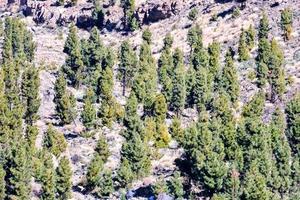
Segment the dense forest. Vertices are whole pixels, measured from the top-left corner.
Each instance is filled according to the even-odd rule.
[[[285,56],[282,48],[270,31],[269,16],[262,11],[258,28],[253,25],[241,30],[237,48],[214,41],[207,46],[203,42],[203,31],[200,25],[193,23],[189,28],[186,41],[189,46],[189,53],[185,54],[183,50],[175,46],[175,42],[171,33],[166,33],[158,60],[153,55],[153,37],[149,28],[143,29],[141,46],[136,47],[128,40],[124,40],[117,50],[104,43],[101,38],[101,9],[95,15],[96,25],[90,30],[88,38],[81,38],[75,23],[70,24],[63,51],[66,56],[65,63],[54,72],[56,79],[54,84],[55,122],[47,124],[47,130],[43,133],[42,146],[38,148],[36,140],[40,131],[36,124],[41,101],[39,90],[41,80],[39,74],[43,67],[35,64],[36,46],[33,34],[22,20],[16,17],[6,17],[0,28],[3,39],[0,73],[0,199],[15,200],[31,200],[33,183],[40,185],[41,193],[37,195],[42,200],[72,199],[72,189],[81,186],[83,194],[90,194],[97,199],[130,199],[131,188],[135,182],[151,175],[152,161],[157,159],[159,149],[169,148],[171,141],[184,151],[176,161],[176,169],[166,178],[159,179],[147,189],[146,195],[158,198],[162,193],[173,199],[197,199],[206,198],[214,200],[275,200],[279,199],[300,200],[300,92],[295,92],[291,98],[287,99],[285,94],[292,81],[285,73]],[[85,127],[81,137],[93,137],[96,133],[100,133],[91,161],[84,172],[85,176],[79,185],[73,185],[72,180],[73,173],[71,161],[65,152],[68,145],[65,134],[58,128],[74,123],[78,119]],[[120,134],[124,139],[121,150],[121,158],[117,170],[110,169],[106,164],[111,154],[107,139],[100,131],[104,127],[109,129],[116,124],[124,126]],[[251,58],[255,58],[256,69],[248,74],[248,79],[258,87],[257,92],[243,105],[240,101],[241,88],[237,63],[247,62]],[[293,11],[287,8],[282,11],[280,20],[283,41],[292,40],[293,22]],[[123,5],[125,16],[124,20],[129,32],[140,28],[133,15],[132,1],[126,1]],[[182,121],[184,109],[192,109],[197,111],[198,121],[183,125]],[[115,97],[114,90],[116,82],[121,84],[122,94],[126,99],[126,104],[122,105]],[[276,106],[269,119],[265,118],[265,105],[270,102]],[[78,89],[85,90],[83,99],[76,98],[73,91]],[[198,16],[197,9],[192,9],[188,17],[193,22]],[[77,103],[82,102],[82,108],[78,110]]]

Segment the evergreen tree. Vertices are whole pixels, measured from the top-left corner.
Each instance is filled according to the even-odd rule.
[[[41,179],[42,187],[42,192],[41,199],[50,200],[55,200],[55,172],[54,168],[51,154],[50,154],[47,152],[45,152],[43,159],[43,166]]]
[[[293,152],[293,155],[299,156],[300,150],[300,104],[300,95],[298,92],[293,99],[287,104],[285,112],[286,112],[287,116],[287,134],[289,141],[291,147]]]
[[[106,138],[102,135],[101,135],[98,140],[95,150],[95,151],[100,157],[104,163],[105,163],[110,155],[109,148],[108,144],[107,143]]]
[[[135,53],[128,41],[126,41],[121,44],[120,55],[120,69],[119,67],[121,82],[122,80],[123,91],[123,95],[125,95],[125,91],[126,87],[131,86],[132,86],[132,83],[134,76],[135,78],[137,61]]]
[[[176,171],[174,174],[174,175],[170,181],[170,186],[169,186],[171,194],[177,199],[182,199],[185,193],[184,190],[182,181],[180,175],[180,173]]]
[[[207,69],[202,67],[196,71],[196,77],[194,86],[193,91],[193,96],[194,102],[198,110],[204,110],[207,105],[208,104],[211,97],[211,93],[208,81],[209,77],[208,77],[209,75]]]
[[[132,31],[135,31],[138,27],[137,20],[134,14],[135,10],[135,0],[121,0],[121,5],[123,9],[125,21],[124,22],[126,28]]]
[[[56,170],[56,180],[55,184],[57,195],[58,193],[58,199],[64,200],[65,199],[69,199],[71,196],[71,192],[72,182],[71,184],[72,171],[70,165],[69,159],[65,156],[61,158],[58,166]]]
[[[262,19],[261,17],[260,21],[258,35],[259,40],[264,39],[262,38],[267,39],[268,39],[268,33],[270,28],[269,27],[269,21],[267,16],[264,12],[262,15]]]
[[[284,39],[286,40],[290,40],[291,38],[292,29],[293,19],[293,13],[291,9],[287,8],[285,8],[281,13],[281,25],[282,29],[284,32]]]
[[[109,198],[110,194],[114,191],[112,178],[112,174],[111,171],[107,170],[105,170],[102,174],[100,178],[96,193],[97,195],[98,196],[102,198]]]
[[[74,120],[75,116],[75,109],[74,111],[76,101],[74,97],[71,93],[66,90],[66,82],[64,78],[63,74],[60,73],[55,83],[54,90],[55,88],[55,94],[54,101],[56,104],[56,111],[60,119],[63,124],[68,124],[72,122]]]
[[[270,60],[271,50],[271,46],[269,42],[266,38],[265,39],[264,37],[259,40],[258,50],[258,54],[256,59],[257,61],[257,70],[258,86],[261,87],[265,85],[267,81],[268,75],[268,65]]]
[[[249,47],[247,45],[247,34],[245,30],[243,28],[240,36],[238,51],[239,55],[239,61],[245,61],[249,60],[250,57],[249,52]]]
[[[94,189],[99,183],[101,176],[101,172],[103,169],[103,164],[104,164],[101,158],[98,154],[94,154],[94,156],[90,164],[89,164],[86,177],[87,181],[87,185],[90,189]]]
[[[5,199],[6,195],[6,190],[5,185],[6,187],[5,177],[6,173],[5,170],[4,170],[2,165],[0,165],[0,199]]]
[[[225,91],[230,98],[230,100],[232,103],[236,103],[238,99],[240,88],[239,90],[238,74],[236,69],[234,65],[233,54],[232,49],[230,49],[227,53],[225,59],[225,65],[223,68],[220,83],[221,88]]]
[[[117,180],[120,186],[120,187],[125,188],[131,183],[134,177],[134,175],[131,168],[129,161],[125,158],[123,158],[121,163],[120,167],[117,172]]]
[[[122,145],[121,156],[122,154],[122,160],[127,159],[130,165],[130,166],[135,178],[140,178],[145,176],[149,173],[151,164],[147,147],[142,141],[141,138],[138,133],[133,132],[131,135],[130,139]]]
[[[93,127],[96,119],[96,112],[95,108],[93,104],[93,100],[94,92],[90,89],[89,89],[86,94],[86,96],[84,100],[84,105],[83,110],[81,115],[83,122],[84,125],[88,128],[89,128]]]
[[[256,33],[254,27],[253,28],[252,23],[246,31],[245,30],[246,34],[246,43],[249,50],[250,51],[254,48],[255,42]]]
[[[63,71],[67,76],[71,84],[72,85],[78,87],[82,82],[83,76],[82,78],[82,73],[84,69],[84,64],[82,60],[81,44],[77,34],[77,30],[74,24],[72,24],[67,38],[65,43],[64,50],[64,54],[65,52],[68,56],[66,60],[65,64],[63,67]]]
[[[285,75],[283,66],[284,62],[284,56],[282,51],[278,45],[275,39],[273,39],[271,43],[271,50],[270,61],[268,66],[269,70],[269,82],[271,86],[272,90],[271,92],[272,94],[272,100],[274,101],[276,96],[282,99],[285,88],[286,83],[285,82]]]
[[[177,114],[178,114],[183,110],[185,102],[185,95],[186,97],[185,88],[184,69],[183,56],[182,52],[178,49],[176,49],[173,56],[174,70],[174,75],[172,79],[173,88],[172,91],[172,95],[170,105],[171,109]]]
[[[144,30],[142,35],[142,39],[150,45],[152,41],[152,34],[149,28],[148,28]]]
[[[39,90],[39,84],[40,84],[38,71],[35,67],[31,66],[25,70],[23,74],[21,91],[22,93],[22,99],[26,109],[24,119],[25,117],[25,121],[29,124],[32,124],[37,118],[37,113],[40,105]]]
[[[215,81],[216,81],[217,75],[219,74],[220,70],[220,44],[218,42],[214,41],[209,45],[208,49],[209,59],[209,71],[212,77],[212,80]]]
[[[30,155],[34,155],[36,147],[35,146],[37,136],[39,132],[39,130],[36,126],[28,125],[27,125],[25,133],[25,138],[27,143],[28,149],[28,151]]]
[[[183,139],[184,141],[184,130],[181,126],[181,122],[179,118],[175,117],[172,122],[171,127],[170,125],[169,131],[172,137],[176,139],[180,144],[184,142]]]
[[[157,121],[161,121],[162,122],[166,119],[167,107],[166,101],[164,96],[162,94],[158,94],[155,99],[153,111],[153,115],[155,116]]]
[[[58,157],[62,152],[64,152],[67,146],[67,144],[66,142],[63,134],[55,130],[55,128],[51,125],[49,125],[44,137],[43,146],[48,149],[52,153],[56,156]]]
[[[8,171],[6,175],[7,179],[7,187],[6,191],[8,200],[9,199],[29,199],[31,186],[30,187],[29,181],[30,183],[30,167],[28,158],[26,152],[25,146],[24,144],[20,144],[15,147],[12,147],[12,156],[10,160],[9,161]]]

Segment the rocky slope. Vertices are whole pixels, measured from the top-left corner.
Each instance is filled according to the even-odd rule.
[[[136,12],[142,25],[142,29],[149,27],[153,34],[153,55],[158,58],[163,42],[164,36],[170,32],[174,38],[174,47],[179,47],[187,54],[189,50],[186,40],[187,31],[192,22],[186,18],[191,8],[196,7],[199,11],[199,16],[196,22],[203,28],[204,44],[207,45],[214,40],[221,42],[223,50],[231,44],[236,49],[241,27],[247,28],[251,24],[257,27],[262,9],[266,12],[270,18],[272,36],[276,38],[284,51],[286,62],[285,68],[288,77],[291,77],[294,81],[288,88],[285,98],[287,101],[291,95],[300,89],[300,4],[298,0],[276,0],[264,1],[250,0],[245,9],[241,11],[241,15],[233,19],[232,14],[233,7],[237,5],[233,2],[225,3],[216,3],[211,0],[148,0],[138,0],[136,6]],[[35,64],[42,69],[40,73],[41,84],[40,88],[41,106],[39,111],[40,119],[37,123],[40,131],[36,145],[40,147],[44,132],[49,122],[55,122],[55,118],[53,98],[54,94],[53,85],[55,81],[57,69],[64,63],[65,56],[62,52],[65,39],[68,31],[67,27],[70,22],[74,21],[78,25],[85,28],[80,30],[81,37],[88,37],[89,22],[91,18],[92,4],[83,0],[79,1],[76,7],[55,7],[55,0],[37,1],[17,0],[11,3],[0,1],[0,17],[11,15],[20,15],[34,34],[37,47]],[[112,129],[103,128],[91,138],[81,136],[82,126],[78,119],[75,124],[59,128],[64,133],[68,143],[68,149],[66,153],[72,162],[73,176],[73,185],[76,186],[83,181],[87,166],[91,159],[99,133],[103,133],[106,137],[110,147],[111,155],[108,160],[107,167],[117,169],[120,158],[120,149],[124,139],[119,134],[123,127],[116,123]],[[117,4],[112,6],[107,5],[106,12],[107,12],[106,25],[101,34],[104,43],[113,47],[117,50],[121,41],[128,39],[137,47],[141,42],[141,30],[126,35],[122,30],[122,25],[120,21],[123,15],[120,8]],[[170,148],[160,150],[160,157],[152,162],[152,175],[133,184],[133,190],[147,186],[156,181],[158,177],[167,177],[175,168],[174,160],[182,155],[182,149],[178,149],[175,142],[171,142]],[[256,86],[247,78],[249,71],[253,70],[255,64],[253,58],[250,61],[238,64],[242,92],[240,102],[242,106],[257,90]],[[284,43],[278,24],[280,19],[280,12],[284,7],[299,8],[294,10],[294,21],[293,40]],[[190,109],[184,111],[184,125],[197,120],[197,112]],[[94,197],[83,194],[81,187],[74,187],[73,199],[80,200],[94,199]],[[120,83],[115,81],[114,95],[121,104],[125,105],[125,98],[122,97]],[[268,103],[266,111],[266,121],[273,108],[274,104]],[[77,91],[70,89],[76,95],[77,99],[81,99],[83,95],[81,90]],[[210,21],[213,16],[217,16],[217,21]],[[81,109],[82,105],[78,102],[77,109]],[[39,187],[35,185],[34,190],[39,191]],[[251,53],[255,54],[255,50]]]

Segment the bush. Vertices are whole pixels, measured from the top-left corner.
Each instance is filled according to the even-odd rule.
[[[198,13],[198,10],[195,8],[194,8],[189,12],[188,16],[188,19],[192,21],[196,21]]]

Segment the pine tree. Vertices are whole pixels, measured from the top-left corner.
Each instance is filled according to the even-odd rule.
[[[89,164],[86,177],[87,181],[87,186],[91,189],[95,188],[99,183],[101,176],[101,172],[103,169],[103,164],[104,164],[101,158],[98,154],[94,154],[94,156],[90,164]]]
[[[98,140],[95,150],[95,151],[100,157],[104,163],[105,163],[110,155],[109,148],[108,144],[107,143],[106,138],[102,135],[101,135]]]
[[[51,125],[49,125],[44,137],[43,146],[48,149],[52,153],[56,156],[58,157],[62,152],[64,152],[67,146],[67,144],[66,142],[63,134],[55,130],[55,128]]]
[[[64,67],[63,65],[63,70],[72,85],[78,87],[82,82],[82,73],[84,69],[84,64],[82,60],[81,44],[77,34],[77,30],[74,24],[72,24],[67,38],[65,43],[64,50],[64,54],[65,52],[68,56],[66,60]]]
[[[10,160],[9,161],[9,166],[8,171],[6,176],[8,177],[7,184],[7,189],[6,191],[8,200],[9,199],[29,199],[31,186],[30,187],[29,181],[30,183],[30,174],[29,161],[26,153],[25,146],[24,144],[19,144],[18,146],[14,147],[12,147],[12,156]]]
[[[240,36],[238,51],[239,55],[239,60],[240,62],[249,60],[250,57],[249,52],[249,47],[247,45],[247,34],[245,30],[243,28]]]
[[[185,95],[186,97],[185,88],[184,69],[183,56],[182,52],[178,49],[176,49],[173,56],[174,70],[174,75],[172,79],[173,88],[172,91],[171,104],[170,106],[173,111],[177,114],[178,114],[183,110],[185,102]]]
[[[27,152],[28,151],[30,155],[34,155],[36,147],[35,146],[37,136],[39,132],[38,128],[36,126],[28,125],[27,125],[25,133],[25,137],[27,144],[28,148]]]
[[[96,118],[96,112],[95,108],[93,104],[93,100],[94,92],[90,89],[89,89],[86,94],[86,96],[84,100],[84,105],[83,110],[81,115],[83,123],[87,128],[90,128],[94,126]]]
[[[183,142],[184,138],[184,130],[181,126],[181,122],[179,118],[175,117],[172,122],[171,127],[170,125],[169,131],[172,137],[175,138],[181,145],[184,141]]]
[[[146,146],[142,141],[141,138],[138,133],[133,132],[131,135],[130,139],[122,145],[121,156],[122,154],[122,159],[127,159],[130,165],[132,171],[135,176],[135,178],[138,178],[146,176],[150,171],[150,166],[151,164],[147,147]]]
[[[131,168],[129,161],[125,158],[122,158],[121,164],[120,167],[117,172],[117,180],[121,188],[127,188],[128,186],[132,181],[134,177],[134,175]]]
[[[269,42],[266,38],[261,38],[259,42],[258,49],[258,54],[256,59],[257,61],[257,70],[258,86],[261,87],[265,85],[267,81],[268,71],[268,65],[270,60],[271,50],[271,46]]]
[[[5,177],[6,173],[5,170],[4,170],[2,165],[0,165],[0,199],[5,199],[6,195],[6,190],[5,185],[6,187]]]
[[[212,77],[212,80],[215,81],[220,71],[220,44],[218,42],[214,41],[209,45],[208,49],[209,59],[209,71]]]
[[[71,184],[72,171],[70,165],[69,159],[65,156],[61,158],[58,166],[56,170],[56,181],[55,183],[56,191],[58,195],[58,199],[64,200],[65,199],[69,199],[71,196],[71,192],[72,182]]]
[[[155,99],[153,111],[153,115],[155,116],[157,121],[161,121],[162,122],[166,119],[167,107],[166,101],[164,95],[160,94],[158,94]]]
[[[187,38],[188,43],[191,49],[191,55],[193,52],[194,48],[198,46],[198,47],[202,48],[203,47],[202,38],[202,30],[198,24],[197,23],[195,27],[194,25],[193,27],[189,29],[188,33]]]
[[[264,39],[262,38],[267,39],[268,39],[268,33],[270,28],[269,27],[269,23],[267,15],[264,13],[263,12],[262,17],[260,20],[258,35],[259,40]]]
[[[268,66],[269,70],[269,82],[271,86],[272,90],[272,100],[274,101],[276,96],[282,99],[286,84],[285,81],[285,75],[283,66],[284,62],[284,56],[282,51],[278,45],[275,39],[273,39],[271,43],[271,50],[270,61]]]
[[[182,180],[181,179],[180,174],[177,170],[174,174],[174,175],[170,181],[170,191],[173,196],[177,199],[182,199],[185,193],[183,186]]]
[[[50,154],[47,152],[45,152],[43,159],[43,166],[41,180],[42,188],[42,192],[41,199],[53,200],[57,199],[55,197],[55,172],[54,168],[51,154]]]
[[[300,105],[300,95],[298,92],[293,99],[292,98],[288,104],[287,104],[285,112],[286,112],[287,116],[287,134],[289,141],[291,147],[293,152],[293,155],[299,155],[300,151]]]
[[[291,38],[292,29],[293,19],[293,13],[291,9],[289,8],[285,8],[281,13],[281,25],[282,29],[284,32],[284,39],[286,40],[290,40]]]
[[[40,105],[39,90],[39,86],[40,84],[38,71],[35,67],[31,66],[25,70],[23,74],[21,90],[23,103],[24,103],[26,108],[25,115],[24,117],[26,122],[29,124],[33,124],[33,123],[37,118],[37,113]]]
[[[254,48],[255,42],[256,33],[254,28],[252,24],[251,24],[247,30],[246,31],[246,43],[249,50],[250,51]]]
[[[131,87],[132,85],[133,78],[134,78],[136,73],[136,69],[137,61],[135,53],[128,41],[126,41],[121,44],[120,55],[120,67],[119,67],[121,82],[122,80],[123,92],[123,97],[125,94],[125,90],[127,86]]]
[[[105,170],[102,174],[100,178],[96,193],[100,198],[109,198],[111,193],[114,191],[113,183],[112,178],[112,172],[108,170]]]
[[[196,71],[196,77],[194,86],[193,91],[193,101],[195,104],[198,110],[202,110],[205,109],[205,108],[209,102],[211,97],[211,93],[208,81],[209,77],[208,77],[209,75],[207,69],[202,67]]]
[[[225,60],[225,66],[224,66],[222,71],[221,80],[220,84],[222,89],[225,91],[230,98],[230,100],[232,103],[236,103],[238,99],[240,88],[239,90],[238,74],[234,64],[232,48],[231,50],[230,48],[226,55]]]
[[[146,44],[149,44],[150,45],[152,41],[152,34],[149,28],[148,28],[144,30],[142,35],[142,39],[148,43]]]
[[[56,81],[55,84],[54,88],[55,92],[54,102],[56,103],[56,111],[60,119],[63,124],[68,124],[72,122],[75,118],[75,109],[74,111],[76,101],[74,97],[71,93],[66,90],[66,81],[62,73],[60,73],[59,76]]]
[[[135,6],[135,0],[121,0],[121,5],[123,9],[125,21],[124,22],[126,28],[132,31],[134,31],[138,28],[137,21],[136,17],[134,16]]]

